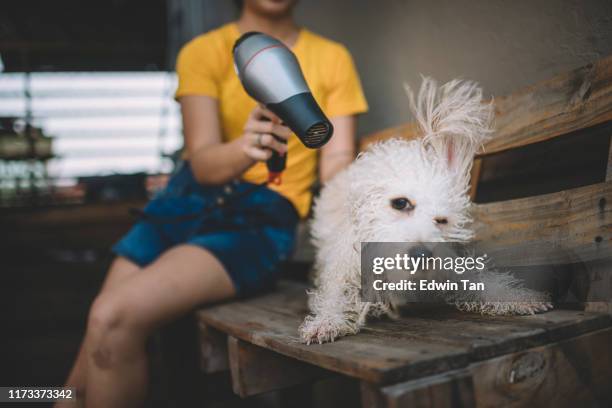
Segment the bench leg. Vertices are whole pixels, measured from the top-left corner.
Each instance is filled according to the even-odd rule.
[[[228,336],[228,351],[233,390],[237,394],[242,397],[246,397],[274,390],[278,390],[324,378],[332,374],[328,371],[281,355],[230,336]]]
[[[419,408],[470,408],[476,406],[472,376],[467,370],[459,370],[421,379],[406,382],[384,387],[365,382],[361,382],[362,407],[367,408],[398,408],[402,407]]]
[[[200,367],[203,373],[207,374],[211,374],[219,372],[228,371],[229,369],[227,342],[227,335],[209,326],[199,322],[198,332],[200,352]]]

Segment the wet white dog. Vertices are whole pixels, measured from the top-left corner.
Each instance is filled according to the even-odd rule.
[[[454,80],[439,87],[432,79],[424,78],[417,97],[407,88],[412,111],[422,131],[422,138],[410,141],[395,139],[376,144],[360,155],[354,163],[328,183],[315,203],[312,236],[317,252],[315,266],[315,290],[309,294],[310,313],[299,328],[301,340],[307,343],[332,341],[338,337],[357,333],[364,324],[367,316],[395,315],[397,300],[390,297],[375,303],[360,301],[360,242],[422,242],[469,241],[473,235],[470,225],[469,180],[473,157],[492,133],[493,105],[482,103],[482,90],[474,82]],[[531,314],[552,308],[546,296],[524,288],[509,274],[488,272],[481,277],[487,284],[485,292],[478,295],[449,294],[446,300],[462,310],[494,315]],[[515,302],[495,302],[492,293],[509,295]]]

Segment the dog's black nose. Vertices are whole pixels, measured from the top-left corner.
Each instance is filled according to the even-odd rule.
[[[413,247],[408,251],[408,255],[412,258],[423,257],[430,257],[433,255],[432,251],[423,245],[417,245]]]

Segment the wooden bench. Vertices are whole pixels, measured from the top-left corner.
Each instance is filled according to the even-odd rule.
[[[201,368],[206,373],[230,370],[234,392],[245,397],[331,376],[346,376],[360,383],[362,405],[366,407],[545,406],[612,406],[612,322],[609,303],[601,297],[610,293],[612,260],[612,59],[608,58],[496,100],[496,134],[482,154],[476,157],[472,178],[472,196],[477,199],[485,177],[495,185],[496,169],[505,162],[531,166],[501,155],[533,145],[542,152],[547,149],[543,141],[592,140],[595,153],[603,148],[607,163],[589,184],[527,197],[524,191],[506,191],[506,196],[519,198],[475,204],[476,237],[501,248],[517,244],[551,242],[580,253],[585,262],[590,284],[586,299],[600,301],[580,304],[582,310],[557,309],[543,314],[521,317],[489,317],[458,312],[445,307],[425,308],[395,321],[386,320],[372,321],[358,334],[328,344],[307,346],[298,342],[297,329],[307,312],[305,283],[281,282],[275,291],[256,298],[212,306],[196,312],[200,332]],[[364,138],[362,149],[372,142],[395,136],[410,138],[416,135],[414,125],[408,124]],[[531,266],[539,266],[537,258]]]

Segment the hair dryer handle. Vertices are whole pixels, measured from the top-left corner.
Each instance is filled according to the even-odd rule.
[[[287,153],[280,155],[276,150],[272,150],[272,154],[266,163],[268,169],[269,177],[268,182],[276,184],[281,184],[281,173],[285,170],[286,166]],[[273,135],[278,142],[286,144],[288,142],[285,140],[277,137]]]
[[[281,184],[281,173],[285,170],[286,166],[287,153],[280,155],[275,149],[271,149],[272,153],[271,157],[266,161],[266,165],[268,170],[268,183]],[[287,144],[287,141],[273,134],[271,135],[280,143]],[[270,119],[264,117],[260,120],[266,121],[270,121]]]

